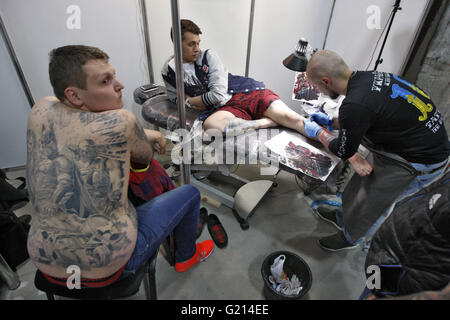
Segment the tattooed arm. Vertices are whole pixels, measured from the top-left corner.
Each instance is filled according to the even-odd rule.
[[[166,150],[166,140],[164,136],[161,132],[154,130],[143,129],[146,135],[154,150],[155,150],[160,154],[164,154]]]
[[[142,164],[149,164],[153,157],[153,150],[152,146],[144,129],[135,116],[130,112],[123,110],[123,111],[127,118],[129,125],[128,136],[130,145],[131,155],[131,161]]]

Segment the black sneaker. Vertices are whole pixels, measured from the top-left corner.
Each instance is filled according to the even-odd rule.
[[[348,242],[344,235],[342,231],[340,231],[335,234],[319,239],[319,246],[325,250],[334,252],[344,250],[351,249],[356,247],[359,245]]]
[[[208,217],[208,221],[207,224],[208,230],[213,240],[217,247],[221,248],[225,248],[227,245],[228,241],[228,237],[226,232],[218,217],[214,214],[210,214]]]
[[[325,221],[330,223],[337,228],[337,229],[342,231],[342,227],[338,224],[337,217],[337,210],[330,210],[324,207],[319,207],[313,210],[319,218],[320,218]]]
[[[202,232],[204,227],[207,223],[208,219],[208,213],[207,209],[203,207],[203,208],[200,209],[199,220],[197,231],[196,239],[198,239],[200,236]]]

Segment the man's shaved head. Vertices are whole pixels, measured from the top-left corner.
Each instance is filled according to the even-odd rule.
[[[312,83],[318,87],[321,92],[328,95],[334,99],[346,90],[348,80],[352,72],[342,58],[335,52],[327,50],[324,50],[314,53],[307,65],[307,77]]]
[[[348,73],[350,69],[345,62],[339,55],[332,51],[327,50],[323,50],[315,53],[310,60],[307,66],[307,70],[308,78],[315,82],[320,80],[320,78],[324,76],[328,76],[334,79],[337,78],[344,78]]]

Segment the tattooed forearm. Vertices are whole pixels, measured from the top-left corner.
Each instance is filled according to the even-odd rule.
[[[35,202],[34,193],[30,191],[35,189],[36,181],[36,177],[32,174],[32,170],[36,165],[36,155],[37,155],[35,151],[36,147],[36,135],[34,131],[30,129],[27,129],[27,161],[26,178],[28,190],[29,198],[34,207]]]
[[[138,138],[138,139],[146,141],[149,143],[149,141],[146,134],[145,135],[145,131],[142,126],[137,123],[135,123],[134,128],[135,133]]]
[[[328,149],[329,143],[335,138],[328,130],[324,129],[323,129],[319,131],[318,136],[319,141]]]
[[[134,125],[134,131],[135,139],[133,139],[134,142],[131,147],[131,161],[142,164],[148,164],[151,160],[153,158],[154,150],[142,126],[137,121]]]

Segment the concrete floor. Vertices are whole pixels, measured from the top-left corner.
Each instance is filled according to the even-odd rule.
[[[328,198],[323,193],[323,187],[306,197],[295,181],[295,176],[286,172],[280,172],[277,179],[278,187],[271,189],[249,219],[250,229],[243,231],[229,208],[223,206],[217,207],[205,202],[200,204],[219,217],[228,234],[229,240],[228,246],[223,249],[216,248],[212,255],[207,260],[184,273],[177,273],[160,254],[158,258],[156,271],[158,299],[217,300],[265,300],[263,292],[264,284],[261,275],[261,265],[266,256],[275,251],[286,250],[298,254],[310,265],[313,279],[311,288],[304,299],[320,300],[327,299],[340,299],[345,300],[358,299],[365,285],[364,261],[366,254],[361,247],[336,253],[329,253],[320,248],[317,243],[319,238],[337,232],[333,226],[317,218],[312,211],[310,205],[313,200]],[[34,266],[29,260],[18,268],[18,274],[22,283],[17,290],[9,290],[0,280],[0,300],[46,300],[46,295],[35,288],[33,282],[35,271]],[[259,169],[254,166],[246,166],[240,165],[235,173],[250,180],[268,177],[259,177]],[[30,213],[31,205],[27,205],[15,211],[17,215]],[[7,172],[9,178],[24,175],[24,170]],[[209,233],[205,227],[199,240],[210,239]],[[140,292],[129,299],[144,299],[143,285]]]

